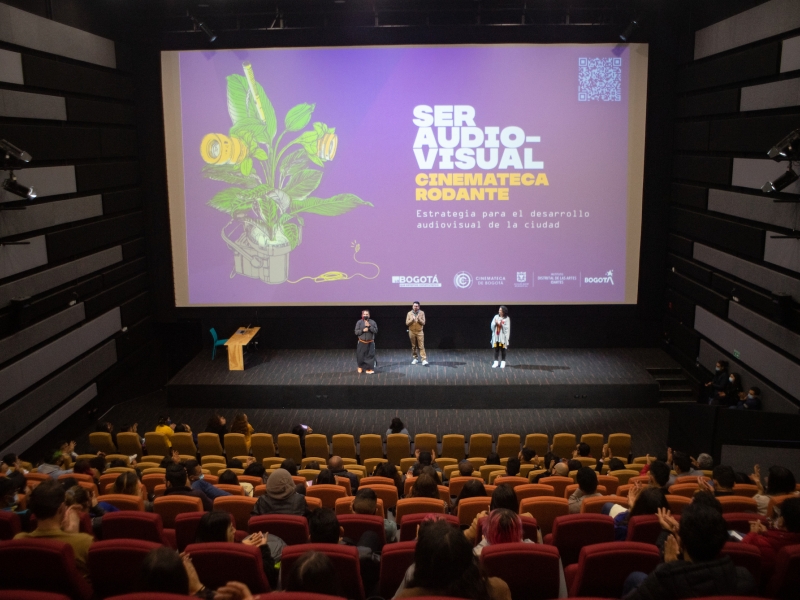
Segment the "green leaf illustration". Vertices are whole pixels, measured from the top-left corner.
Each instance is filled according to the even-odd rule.
[[[260,148],[257,148],[253,153],[253,157],[258,160],[262,161],[267,160],[267,154],[264,149]]]
[[[283,226],[283,232],[290,244],[292,250],[296,248],[299,243],[300,239],[300,232],[299,228],[296,224],[292,223],[288,223]]]
[[[234,126],[240,120],[248,117],[248,111],[247,98],[249,89],[246,78],[242,75],[227,75],[227,102],[229,115]]]
[[[244,176],[249,176],[252,171],[253,165],[252,158],[248,157],[243,160],[240,166],[241,172]]]
[[[305,149],[300,149],[293,152],[282,159],[280,169],[282,177],[292,176],[298,173],[304,169],[308,161],[307,155]]]
[[[323,172],[312,169],[304,169],[292,177],[290,184],[283,189],[293,200],[303,200],[320,185]]]
[[[250,117],[245,117],[236,122],[230,129],[230,135],[249,141],[248,137],[262,143],[268,143],[270,140],[267,130],[267,125],[258,118]]]
[[[252,200],[241,197],[243,190],[236,188],[228,188],[217,193],[207,204],[212,207],[222,212],[232,215],[237,212],[247,208],[252,204]]]
[[[372,203],[363,200],[353,194],[346,193],[337,195],[326,199],[315,197],[309,197],[302,201],[293,201],[291,205],[290,212],[293,214],[304,212],[326,216],[337,216],[346,213],[361,205],[373,207]]]
[[[243,175],[237,166],[229,165],[207,165],[203,167],[202,175],[207,178],[232,184],[240,185],[247,189],[253,188],[261,183],[260,179],[256,174],[252,173],[248,176]]]
[[[304,104],[299,104],[289,110],[285,118],[285,126],[287,131],[298,131],[304,128],[310,121],[315,105],[303,103]]]
[[[277,129],[277,120],[274,108],[267,96],[262,86],[256,82],[256,93],[259,98],[264,114],[264,122],[269,139],[264,141],[270,141],[275,137]]]
[[[311,161],[320,166],[323,167],[324,165],[323,161],[316,154],[308,153],[308,157]]]
[[[259,209],[263,220],[268,227],[274,227],[277,221],[278,208],[273,199],[267,196],[268,197],[262,197],[258,199]]]

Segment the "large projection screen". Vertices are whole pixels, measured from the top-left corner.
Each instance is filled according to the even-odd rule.
[[[576,44],[345,47],[162,52],[162,77],[174,283],[176,306],[316,305],[443,304],[635,304],[637,299],[642,202],[648,45]]]

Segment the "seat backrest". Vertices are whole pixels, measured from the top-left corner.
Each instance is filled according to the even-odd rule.
[[[497,439],[496,452],[501,458],[515,457],[519,455],[521,438],[518,434],[500,434]]]
[[[390,478],[378,476],[368,476],[361,479],[360,483],[360,487],[368,486],[377,484],[378,485],[390,485],[394,486],[394,481]]]
[[[565,487],[564,498],[568,498],[579,488],[579,484],[572,484]],[[605,487],[606,486],[598,485],[596,491],[596,492],[606,496],[607,491]]]
[[[362,463],[365,468],[367,475],[371,475],[375,470],[379,464],[385,463],[389,462],[384,458],[377,458],[372,458],[362,459]]]
[[[489,483],[490,479],[490,474],[496,471],[500,471],[505,472],[506,468],[502,465],[483,465],[478,469],[485,483]]]
[[[440,499],[426,498],[405,498],[398,500],[396,508],[396,521],[400,524],[404,515],[416,513],[444,513],[444,504]]]
[[[153,509],[154,513],[160,515],[164,526],[168,528],[174,528],[175,515],[185,512],[195,512],[204,510],[201,498],[190,496],[172,495],[157,497],[153,503]]]
[[[414,556],[416,540],[403,541],[385,546],[381,557],[379,583],[379,593],[382,597],[389,598],[393,597],[402,581],[407,570],[414,561]]]
[[[678,495],[683,496],[688,498],[692,498],[699,488],[697,482],[693,483],[678,483],[671,485],[668,491],[672,495]]]
[[[307,434],[305,437],[305,450],[306,456],[319,457],[323,459],[326,463],[330,455],[330,451],[327,436],[322,434]],[[321,466],[324,463],[320,463]]]
[[[0,600],[70,600],[69,596],[60,593],[52,592],[47,592],[28,590],[23,590],[14,589],[10,590],[0,590]]]
[[[437,437],[435,434],[427,433],[417,433],[414,438],[414,450],[427,451],[435,451],[437,448]]]
[[[251,450],[253,455],[259,463],[265,458],[274,457],[275,455],[275,448],[272,434],[262,433],[253,433],[251,436]]]
[[[570,596],[593,596],[609,598],[618,598],[622,596],[623,584],[630,573],[637,571],[651,573],[661,561],[659,549],[655,545],[633,542],[609,542],[585,546],[581,550],[576,573],[568,591]]]
[[[607,475],[597,475],[598,483],[606,488],[608,494],[615,495],[620,484],[618,477]]]
[[[0,511],[0,541],[13,539],[15,535],[21,532],[21,521],[18,515],[10,511]]]
[[[566,486],[573,484],[574,482],[570,477],[556,476],[550,476],[539,479],[539,484],[549,485],[554,488],[554,495],[558,497],[563,497],[565,492]]]
[[[356,459],[357,457],[355,439],[353,435],[349,434],[337,434],[332,436],[332,454],[343,458]]]
[[[360,539],[361,535],[368,531],[374,532],[378,537],[379,542],[382,547],[386,543],[384,523],[384,519],[380,516],[376,515],[350,514],[344,514],[337,517],[341,526],[344,530],[344,537],[356,542]]]
[[[458,506],[458,516],[460,525],[468,527],[479,513],[483,511],[489,511],[489,507],[491,502],[491,497],[487,496],[483,497],[475,497],[465,498],[459,501]]]
[[[333,509],[335,508],[337,499],[347,497],[347,493],[344,487],[339,485],[323,484],[317,484],[307,489],[306,497],[317,498],[321,501],[323,507]]]
[[[734,495],[749,497],[755,496],[758,492],[758,487],[753,484],[743,484],[735,483],[732,490]]]
[[[259,498],[244,496],[223,496],[215,498],[213,505],[214,510],[222,510],[228,512],[234,517],[236,528],[240,530],[247,530],[251,512]]]
[[[454,476],[449,479],[449,492],[450,496],[457,497],[460,493],[464,485],[469,481],[474,479],[474,477],[468,477]],[[408,494],[408,491],[405,492]]]
[[[208,455],[213,455],[217,456],[224,455],[224,451],[220,442],[219,434],[215,433],[198,433],[198,449],[202,458]]]
[[[744,544],[736,542],[726,542],[721,552],[721,556],[730,556],[733,562],[736,566],[746,568],[753,576],[756,582],[761,582],[762,561],[760,549],[756,546],[751,544]]]
[[[795,494],[788,494],[775,496],[770,497],[768,505],[767,514],[767,518],[772,518],[775,516],[776,508],[779,512],[780,507],[787,498],[792,498],[798,496]]]
[[[96,451],[105,453],[106,454],[113,454],[117,452],[117,449],[113,442],[111,434],[107,432],[93,432],[89,434],[89,440],[90,444]]]
[[[97,497],[98,502],[106,502],[121,511],[144,511],[144,502],[142,497],[124,494],[106,494]]]
[[[139,434],[132,432],[119,432],[116,438],[118,451],[123,454],[130,456],[130,455],[137,454],[140,460],[142,457],[143,451]]]
[[[302,458],[302,448],[300,442],[299,436],[295,434],[282,433],[278,435],[278,450],[282,459],[286,459],[291,458],[297,464],[301,464]]]
[[[156,486],[165,484],[165,474],[159,473],[148,473],[142,475],[142,484],[147,490],[148,494],[153,494]]]
[[[122,540],[116,539],[96,541],[90,546],[88,553],[88,567],[95,595],[100,598],[136,591],[138,587],[141,564],[150,551],[161,546],[157,543],[148,541],[131,539]]]
[[[562,497],[556,497],[538,496],[523,499],[520,503],[519,514],[529,513],[535,518],[543,535],[549,534],[552,530],[553,523],[556,517],[569,514],[569,504],[568,500]]]
[[[192,561],[198,573],[202,573],[202,579],[204,584],[213,589],[226,585],[228,581],[237,581],[243,583],[254,593],[270,593],[270,587],[263,569],[261,553],[258,547],[238,543],[220,542],[189,544],[184,551],[191,556]]]
[[[265,515],[252,516],[249,521],[248,528],[249,533],[254,533],[258,531],[271,533],[284,540],[288,545],[303,544],[308,543],[309,535],[308,521],[304,516],[292,515],[269,514]]]
[[[451,525],[455,527],[459,527],[459,521],[457,517],[453,515],[438,513],[415,513],[406,515],[402,522],[398,527],[400,541],[410,541],[416,539],[417,531],[418,527],[424,520],[430,516],[435,516],[439,519],[443,519]]]
[[[459,461],[464,460],[466,455],[464,450],[465,440],[464,436],[460,434],[447,434],[442,436],[442,452],[441,456],[444,458],[452,458]]]
[[[135,511],[121,511],[106,513],[103,517],[101,523],[102,539],[137,539],[159,543],[163,543],[163,521],[159,514]]]
[[[244,494],[243,488],[239,485],[233,484],[222,484],[216,483],[215,487],[232,495],[243,496]]]
[[[75,599],[91,600],[93,590],[76,568],[73,548],[69,544],[50,539],[34,539],[28,538],[5,541],[0,545],[0,562],[3,566],[5,588],[8,584],[23,589],[63,593]]]
[[[776,598],[782,600],[787,600],[796,598],[798,589],[800,589],[800,544],[796,545],[784,546],[777,554],[774,571],[767,587],[767,595],[771,598]]]
[[[176,515],[174,525],[177,548],[179,552],[183,552],[186,546],[196,542],[197,530],[201,519],[206,513],[201,511],[184,513]]]
[[[366,461],[370,459],[383,459],[383,442],[381,436],[376,434],[362,434],[359,438],[359,457],[362,465],[366,465]]]
[[[144,435],[147,447],[149,453],[167,456],[170,454],[170,445],[165,434],[154,432],[148,432]]]
[[[480,561],[488,576],[499,577],[508,584],[513,600],[542,600],[559,597],[559,551],[555,547],[542,544],[526,543],[519,542],[492,545],[484,547],[481,554]]]
[[[552,451],[556,456],[563,457],[570,457],[577,446],[576,435],[569,433],[558,433],[553,436]]]
[[[386,455],[388,462],[398,467],[400,466],[401,459],[410,457],[410,440],[407,434],[397,433],[399,434],[391,434],[387,436],[387,450]]]
[[[358,489],[363,489],[368,488],[373,490],[380,499],[382,499],[385,509],[389,510],[394,508],[399,500],[396,486],[392,484],[375,484],[369,483],[365,484],[364,480],[373,478],[363,478]],[[374,478],[377,479],[384,479],[391,482],[388,478]]]
[[[527,484],[515,486],[514,489],[518,503],[527,498],[541,496],[554,496],[555,489],[551,485],[527,483]]]
[[[628,484],[630,479],[634,477],[639,476],[639,472],[634,470],[628,469],[621,469],[623,470],[611,471],[607,474],[616,477],[619,481],[619,485],[624,485]]]
[[[631,435],[624,433],[613,433],[608,436],[608,444],[612,454],[612,456],[623,458],[627,460],[630,454],[631,444]]]
[[[337,476],[339,475],[335,476],[336,485],[344,488],[347,496],[352,496],[352,485],[350,479],[347,477]]]
[[[646,543],[655,544],[662,530],[659,520],[657,515],[640,515],[629,518],[628,522],[627,537],[627,541],[632,541]]]
[[[321,552],[328,556],[333,563],[335,569],[339,575],[344,597],[354,600],[364,600],[365,595],[361,577],[358,551],[356,547],[336,544],[307,544],[303,545],[288,546],[283,549],[281,561],[281,581],[284,586],[295,562],[298,558],[307,552]]]
[[[475,433],[470,436],[469,443],[468,456],[471,458],[486,458],[492,451],[492,445],[493,439],[490,434],[482,433]]]
[[[691,504],[692,500],[683,496],[678,496],[667,494],[666,497],[667,501],[670,505],[670,509],[673,515],[678,515],[682,514],[684,508]]]
[[[609,502],[615,504],[619,504],[627,508],[628,506],[628,498],[619,496],[609,495],[593,497],[584,498],[581,503],[581,513],[600,513],[604,505]]]
[[[549,438],[547,434],[534,433],[532,434],[528,434],[525,439],[525,447],[534,450],[538,456],[543,457],[546,455],[549,449]]]
[[[587,443],[590,447],[590,455],[596,459],[602,457],[602,451],[604,443],[604,438],[602,434],[594,433],[588,433],[582,435],[580,439],[580,443]]]
[[[721,502],[723,514],[730,512],[745,512],[758,513],[758,506],[756,501],[752,498],[741,496],[724,496],[716,498]]]
[[[552,535],[552,544],[558,548],[564,566],[578,562],[579,555],[583,546],[587,545],[614,541],[614,521],[610,516],[599,514],[571,514],[557,517],[553,522]]]
[[[249,450],[247,446],[245,435],[241,433],[226,433],[224,436],[224,446],[227,457],[245,456],[249,454]]]
[[[494,479],[493,484],[496,485],[510,485],[514,490],[517,486],[530,485],[530,484],[527,478],[516,476],[504,476],[498,476]]]
[[[750,513],[726,513],[722,515],[726,522],[727,529],[746,534],[750,532],[750,523],[757,520],[761,522],[766,526],[768,520],[766,516]]]
[[[188,455],[195,459],[197,453],[197,449],[193,440],[193,437],[191,433],[180,432],[173,434],[171,441],[174,449],[178,450],[181,455]]]

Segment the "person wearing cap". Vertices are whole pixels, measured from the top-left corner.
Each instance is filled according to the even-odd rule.
[[[259,497],[251,512],[251,515],[274,514],[287,514],[304,516],[308,513],[305,497],[297,493],[294,481],[287,470],[279,468],[270,475],[267,481],[265,494]]]

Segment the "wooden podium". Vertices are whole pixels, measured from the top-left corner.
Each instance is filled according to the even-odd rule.
[[[249,328],[240,328],[229,338],[225,344],[228,352],[229,366],[229,370],[244,370],[243,347],[250,343],[255,336],[260,331],[260,327],[251,327]]]

